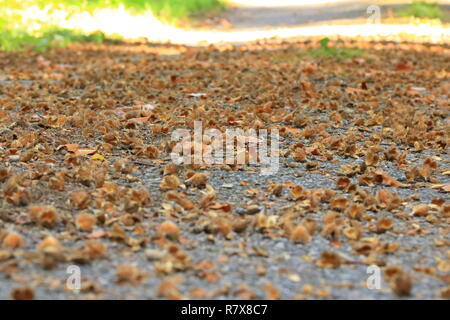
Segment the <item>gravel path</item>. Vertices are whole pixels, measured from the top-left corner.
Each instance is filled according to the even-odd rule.
[[[367,8],[372,5],[377,5],[381,8],[382,19],[388,16],[388,12],[393,10],[410,1],[398,1],[368,0],[354,1],[348,0],[326,1],[298,1],[292,0],[270,1],[261,2],[243,1],[234,1],[234,5],[225,16],[232,26],[232,30],[255,29],[281,27],[294,27],[314,25],[359,24],[357,23],[365,24],[368,16],[367,12]],[[450,10],[450,1],[439,1],[444,10]]]

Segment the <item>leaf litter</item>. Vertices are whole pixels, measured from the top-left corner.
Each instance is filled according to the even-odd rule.
[[[175,46],[180,54],[168,57],[158,54],[158,48],[128,45],[77,45],[44,53],[1,53],[0,110],[0,280],[6,291],[0,297],[19,299],[36,299],[59,295],[76,296],[65,288],[65,267],[75,264],[83,267],[81,298],[133,297],[174,299],[187,298],[314,298],[318,299],[375,297],[375,293],[359,285],[367,279],[366,266],[379,265],[387,285],[379,292],[387,297],[448,298],[450,212],[449,195],[449,114],[448,47],[437,45],[353,42],[348,46],[364,49],[357,55],[340,55],[336,61],[326,42],[320,46],[328,55],[303,55],[319,45],[314,42],[268,42],[240,46],[197,48]],[[280,133],[280,169],[278,175],[263,177],[252,164],[194,165],[174,165],[169,157],[174,145],[170,134],[177,128],[192,129],[194,120],[201,120],[208,128],[277,129]],[[62,64],[71,65],[70,70],[56,67]]]

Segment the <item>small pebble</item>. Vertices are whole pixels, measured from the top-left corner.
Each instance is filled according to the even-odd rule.
[[[260,208],[255,206],[250,206],[252,207],[244,208],[240,208],[236,209],[236,213],[242,215],[253,215],[258,213],[262,210]]]
[[[146,251],[145,249],[145,254],[148,260],[154,261],[155,260],[160,260],[164,257],[165,253],[164,251],[155,249],[147,249]]]

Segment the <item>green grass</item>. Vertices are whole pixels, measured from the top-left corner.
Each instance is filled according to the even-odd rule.
[[[294,65],[305,61],[309,59],[329,59],[339,61],[359,57],[365,54],[365,50],[357,48],[352,48],[339,46],[342,42],[342,40],[338,40],[336,46],[330,48],[329,44],[331,40],[328,38],[324,38],[319,41],[319,47],[315,49],[306,49],[298,51],[293,51],[281,53],[278,55],[274,55],[271,57],[271,61],[277,64],[286,63]]]
[[[423,19],[437,19],[442,20],[445,16],[445,14],[438,4],[434,2],[420,1],[413,1],[413,2],[403,7],[397,11],[397,15],[401,17],[413,17]]]
[[[38,50],[44,50],[50,47],[59,46],[64,46],[72,42],[92,42],[101,43],[106,38],[102,33],[86,34],[77,30],[62,29],[47,19],[42,20],[34,19],[26,22],[22,21],[20,11],[31,6],[37,6],[41,8],[48,8],[50,12],[57,10],[64,10],[65,18],[69,18],[74,14],[82,12],[92,12],[97,9],[112,8],[117,8],[122,5],[132,14],[139,14],[150,11],[160,19],[173,24],[177,24],[210,12],[219,11],[225,7],[225,0],[0,0],[0,50],[9,51],[17,50],[28,47]],[[36,28],[30,28],[34,24],[39,26]]]
[[[308,51],[310,52],[308,53],[314,57],[323,58],[330,58],[338,60],[342,60],[361,56],[365,51],[362,49],[357,48],[339,47],[329,47],[330,38],[324,38],[319,41],[320,46],[319,48]]]
[[[122,5],[131,12],[137,14],[150,10],[161,19],[173,22],[207,12],[224,9],[225,5],[225,0],[0,0],[0,8],[15,8],[22,9],[34,4],[42,8],[48,6],[54,9],[62,9],[71,14],[86,11],[91,12],[96,9],[109,8],[117,8]]]
[[[31,34],[25,30],[16,29],[14,30],[4,30],[0,31],[0,50],[7,51],[16,51],[26,47],[30,47],[37,51],[44,51],[52,47],[63,47],[74,42],[91,42],[101,44],[105,39],[104,33],[99,32],[88,34],[86,34],[80,31],[74,30],[55,28],[49,27],[36,34]]]

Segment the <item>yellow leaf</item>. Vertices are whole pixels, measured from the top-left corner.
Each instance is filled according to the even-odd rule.
[[[93,160],[105,161],[106,160],[105,157],[100,154],[97,153],[95,154],[90,158]]]

